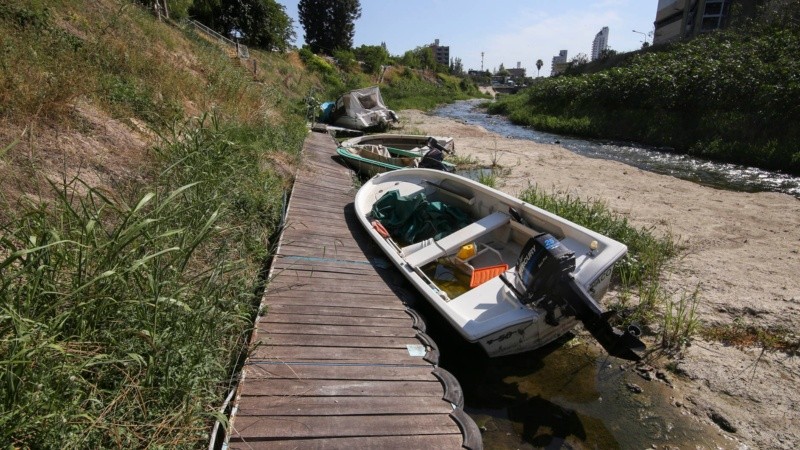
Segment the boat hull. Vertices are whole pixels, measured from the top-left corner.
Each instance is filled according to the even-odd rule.
[[[360,145],[379,145],[406,150],[411,150],[427,146],[428,139],[432,137],[443,147],[451,152],[455,152],[455,147],[454,138],[450,137],[436,136],[414,135],[383,133],[381,134],[373,134],[356,137],[342,141],[340,146],[345,148]]]
[[[489,356],[503,356],[536,349],[557,339],[572,329],[578,321],[563,308],[546,308],[539,305],[523,304],[516,292],[506,284],[519,285],[520,281],[515,272],[515,265],[525,241],[541,233],[550,233],[575,254],[576,266],[573,278],[599,301],[606,292],[614,263],[624,255],[627,248],[622,244],[506,194],[457,175],[426,169],[410,169],[379,174],[364,184],[356,196],[355,207],[359,220],[372,238],[397,268],[466,341],[480,344]],[[431,199],[456,205],[466,211],[472,223],[439,240],[432,238],[413,243],[398,243],[393,236],[387,236],[374,225],[373,205],[387,193],[395,190],[404,197],[423,193]],[[467,291],[450,292],[445,282],[436,278],[438,271],[449,262],[454,261],[464,244],[473,244],[481,250],[467,265],[489,256],[501,259],[509,267],[502,277],[494,277]],[[508,213],[510,207],[521,216],[522,222],[514,220]]]

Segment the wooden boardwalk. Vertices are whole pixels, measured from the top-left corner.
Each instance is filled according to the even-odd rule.
[[[438,367],[438,349],[425,332],[424,321],[402,300],[409,297],[402,277],[369,239],[354,215],[352,203],[355,193],[351,172],[334,161],[336,142],[326,133],[311,133],[304,144],[303,157],[288,207],[287,220],[270,273],[270,282],[262,302],[264,313],[258,320],[253,342],[257,345],[246,362],[231,422],[228,446],[233,449],[274,448],[482,448],[480,433],[471,418],[462,411],[463,398],[459,384],[448,372]]]

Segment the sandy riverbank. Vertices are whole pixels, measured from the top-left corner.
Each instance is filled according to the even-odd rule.
[[[655,233],[671,233],[686,249],[665,277],[664,283],[676,298],[700,285],[701,293],[699,315],[705,324],[729,324],[737,321],[767,329],[800,330],[800,200],[788,195],[773,193],[743,193],[718,190],[675,178],[643,171],[620,163],[581,157],[559,146],[505,138],[478,127],[447,119],[429,116],[419,111],[401,111],[403,132],[455,137],[457,154],[473,156],[486,165],[494,162],[511,171],[499,181],[499,189],[515,194],[532,184],[606,202],[611,209],[639,227],[652,227]],[[673,404],[705,421],[724,418],[737,430],[728,436],[747,447],[792,449],[800,446],[800,358],[782,353],[766,353],[759,348],[737,349],[697,338],[676,361],[680,374]]]

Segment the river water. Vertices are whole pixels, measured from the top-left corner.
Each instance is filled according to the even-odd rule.
[[[671,386],[676,376],[665,371],[661,373],[671,384],[658,379],[654,371],[650,372],[652,381],[645,380],[630,362],[607,356],[593,343],[569,336],[540,350],[498,358],[488,358],[477,345],[467,343],[423,300],[413,306],[425,319],[428,333],[437,344],[440,351],[440,366],[455,375],[463,389],[465,401],[464,409],[480,427],[485,449],[637,449],[654,448],[737,449],[738,445],[715,426],[698,420],[686,410],[684,397],[690,392],[681,392]]]
[[[641,169],[692,181],[717,188],[750,192],[769,191],[782,192],[800,198],[800,177],[734,164],[715,162],[694,157],[661,151],[652,147],[629,143],[581,139],[536,131],[531,128],[512,124],[506,117],[497,115],[489,115],[477,106],[486,100],[469,100],[452,103],[432,111],[434,115],[453,119],[474,125],[479,125],[490,131],[510,138],[530,140],[541,143],[558,143],[568,150],[587,157],[615,160]]]
[[[565,449],[666,448],[731,449],[739,447],[714,425],[699,420],[687,411],[684,398],[689,395],[658,379],[654,371],[647,372],[637,371],[631,363],[605,355],[594,343],[568,337],[541,350],[499,358],[488,358],[478,346],[466,343],[427,303],[421,301],[414,307],[425,317],[429,333],[439,346],[441,357],[440,365],[458,378],[464,392],[465,410],[481,428],[485,449]],[[538,132],[514,125],[501,116],[490,116],[475,108],[480,101],[463,101],[437,109],[433,114],[463,121],[509,137],[552,143],[557,140],[568,149],[590,157],[618,160],[644,169],[688,179],[712,186],[749,191],[774,190],[800,196],[800,179],[762,171],[715,163],[659,152],[628,144],[614,144],[582,140]],[[673,382],[677,376],[663,370],[662,377]]]

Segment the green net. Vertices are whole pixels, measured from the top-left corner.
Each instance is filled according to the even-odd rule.
[[[373,206],[372,210],[373,218],[379,220],[394,239],[407,245],[422,241],[429,238],[440,239],[471,223],[471,219],[465,212],[458,208],[438,201],[429,201],[423,192],[409,196],[403,196],[395,189],[384,194]]]

